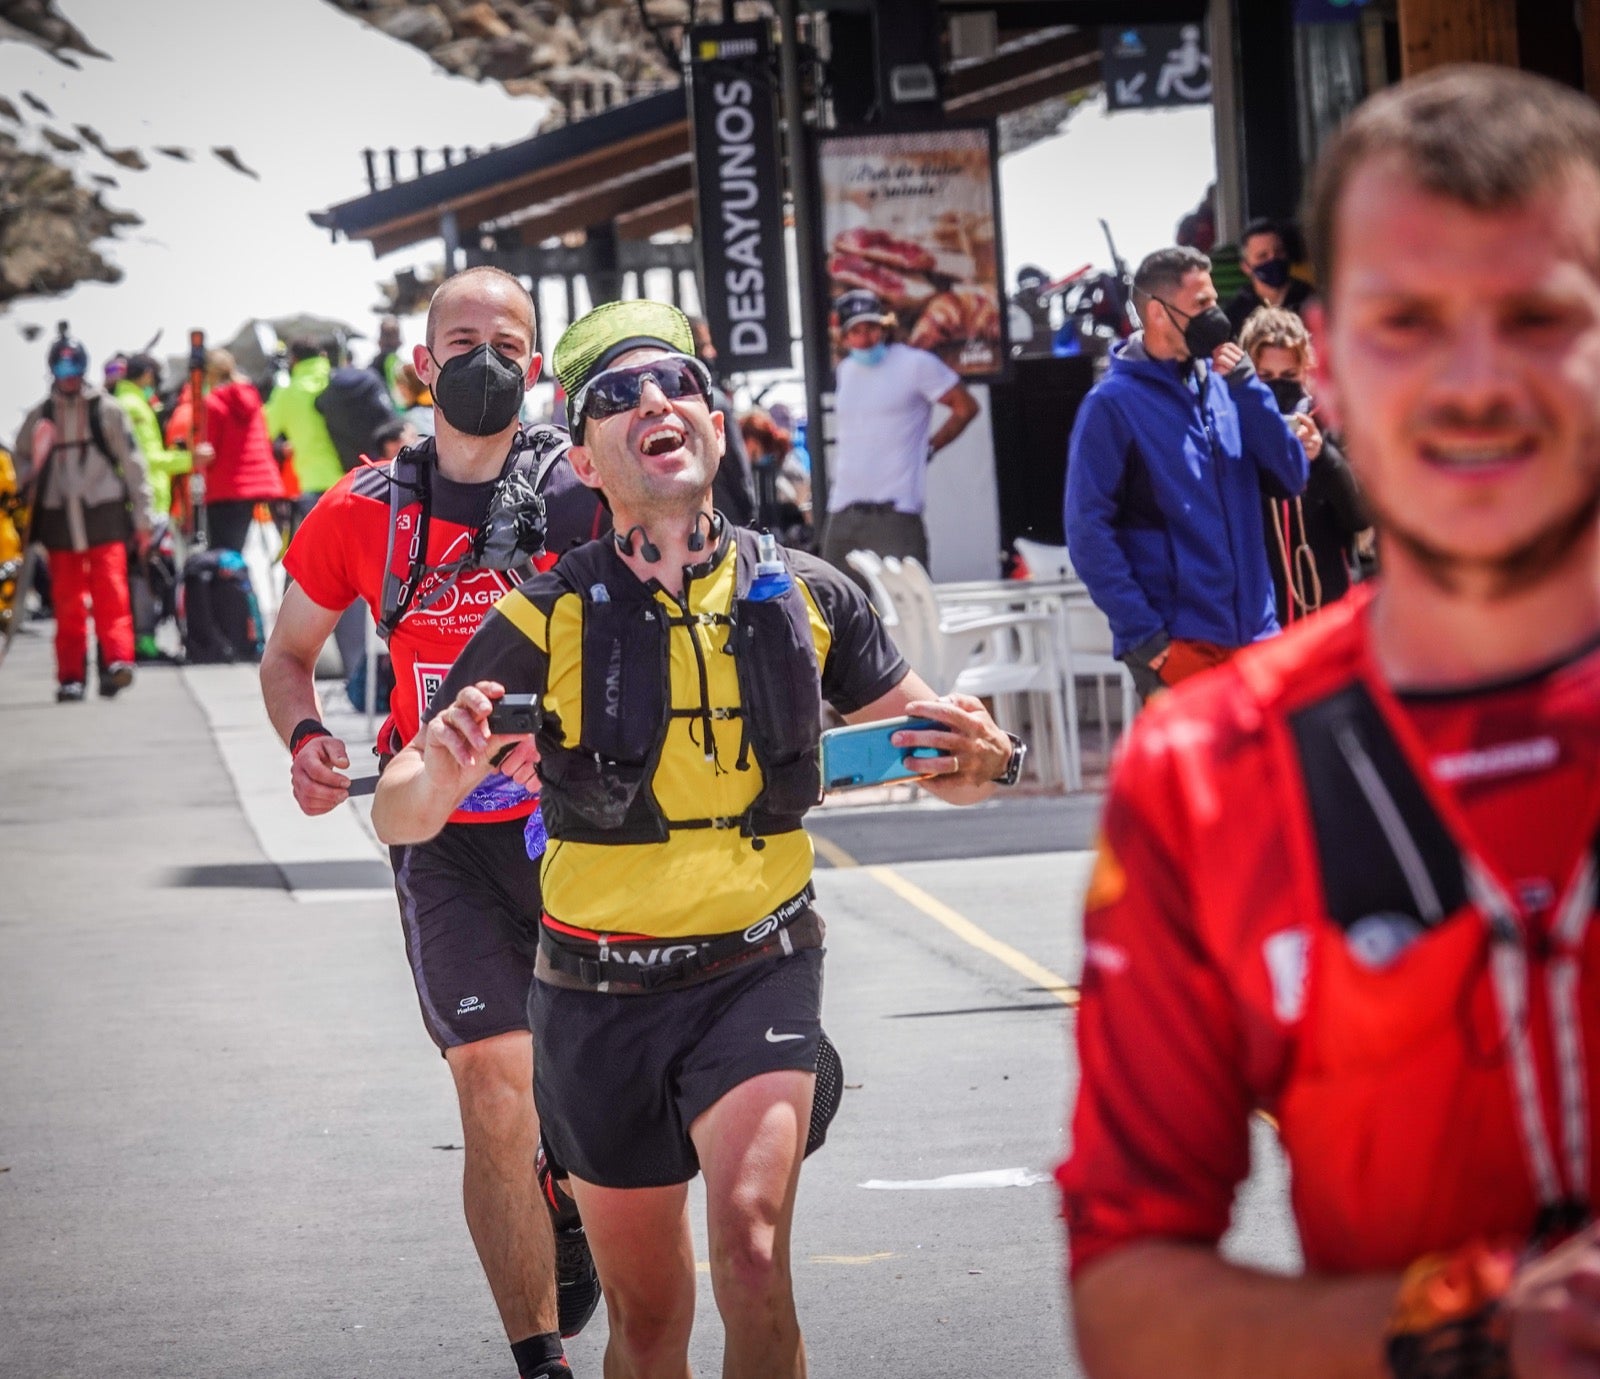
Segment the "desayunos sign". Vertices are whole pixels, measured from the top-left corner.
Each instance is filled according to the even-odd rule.
[[[792,362],[786,259],[783,237],[781,166],[777,149],[773,83],[766,26],[760,22],[694,28],[689,35],[692,132],[704,309],[722,372],[789,366]]]

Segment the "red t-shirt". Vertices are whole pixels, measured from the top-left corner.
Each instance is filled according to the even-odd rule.
[[[1254,1109],[1273,1113],[1291,1166],[1292,1204],[1308,1268],[1332,1273],[1400,1268],[1421,1255],[1477,1240],[1527,1242],[1545,1201],[1584,1197],[1600,1173],[1591,1109],[1600,1095],[1600,938],[1591,889],[1579,882],[1600,835],[1600,648],[1520,681],[1456,694],[1395,696],[1384,684],[1369,650],[1365,596],[1360,594],[1154,704],[1132,732],[1115,773],[1085,915],[1086,959],[1077,1034],[1081,1073],[1069,1156],[1059,1169],[1074,1270],[1125,1244],[1149,1237],[1214,1244],[1227,1228],[1235,1190],[1249,1169],[1248,1119]],[[1493,973],[1496,949],[1520,954],[1524,1012],[1511,1022]],[[1493,938],[1475,874],[1510,901],[1513,941]],[[1537,1090],[1519,1094],[1518,1043]]]
[[[389,465],[355,469],[320,498],[295,535],[284,559],[287,571],[315,603],[329,610],[342,610],[358,598],[366,602],[376,618],[380,616],[390,516]],[[388,741],[391,722],[400,743],[409,742],[418,732],[422,711],[489,609],[515,584],[506,573],[483,569],[464,572],[451,589],[429,607],[422,607],[447,579],[432,573],[423,576],[409,610],[389,639],[396,684],[379,744]],[[433,489],[426,561],[431,570],[462,557],[486,514],[495,481],[464,485],[444,478],[429,464]],[[537,806],[537,796],[496,772],[474,790],[451,817],[452,822],[490,822],[525,817]],[[552,501],[549,550],[559,553],[576,538],[557,527],[572,526],[581,513],[558,518],[565,505]],[[410,532],[396,535],[396,553],[409,546]],[[403,501],[400,522],[416,520]]]

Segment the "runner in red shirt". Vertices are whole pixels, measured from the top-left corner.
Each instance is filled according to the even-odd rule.
[[[1073,1314],[1084,1365],[1093,1376],[1544,1376],[1600,1373],[1600,1235],[1592,1203],[1600,1167],[1600,925],[1594,924],[1600,838],[1600,109],[1567,89],[1512,70],[1458,67],[1378,95],[1330,143],[1318,172],[1309,214],[1329,316],[1320,395],[1335,406],[1357,474],[1378,515],[1385,575],[1376,596],[1357,596],[1171,695],[1141,718],[1116,773],[1089,895],[1073,1150],[1059,1172],[1070,1239]],[[1248,1119],[1258,1109],[1275,1117],[1290,1164],[1306,1274],[1280,1278],[1223,1261],[1216,1252],[1248,1161]]]
[[[261,665],[268,714],[292,753],[291,783],[305,813],[323,814],[349,797],[346,746],[322,725],[313,677],[317,657],[345,607],[362,598],[388,636],[396,686],[377,746],[386,757],[415,736],[427,700],[493,604],[527,574],[526,556],[539,541],[519,524],[540,510],[526,496],[537,489],[544,505],[546,565],[564,550],[610,528],[604,512],[566,466],[567,435],[551,427],[520,427],[521,400],[539,373],[532,299],[519,281],[497,269],[477,268],[448,279],[430,303],[426,345],[414,351],[414,367],[434,392],[437,437],[383,465],[357,468],[325,495],[299,529],[284,561],[292,576]],[[540,916],[539,861],[545,847],[531,742],[512,751],[429,844],[391,849],[408,954],[426,1027],[451,1067],[463,1119],[465,1215],[523,1378],[568,1376],[558,1332],[574,1334],[594,1309],[599,1289],[580,1231],[563,1232],[561,1321],[558,1326],[552,1235],[535,1170],[539,1136],[532,1093],[532,1046],[526,1007]]]

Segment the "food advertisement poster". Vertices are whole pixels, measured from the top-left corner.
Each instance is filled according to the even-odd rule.
[[[993,129],[989,126],[884,134],[829,134],[817,141],[829,301],[854,288],[876,292],[895,316],[896,339],[936,353],[965,378],[999,375],[1006,361]]]

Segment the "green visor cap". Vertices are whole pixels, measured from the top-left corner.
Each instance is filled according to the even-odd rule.
[[[652,346],[693,357],[695,353],[694,337],[687,317],[672,304],[639,299],[602,304],[577,319],[563,332],[552,353],[551,367],[568,400],[569,426],[575,419],[569,414],[572,401],[589,380],[622,353],[634,348]]]

